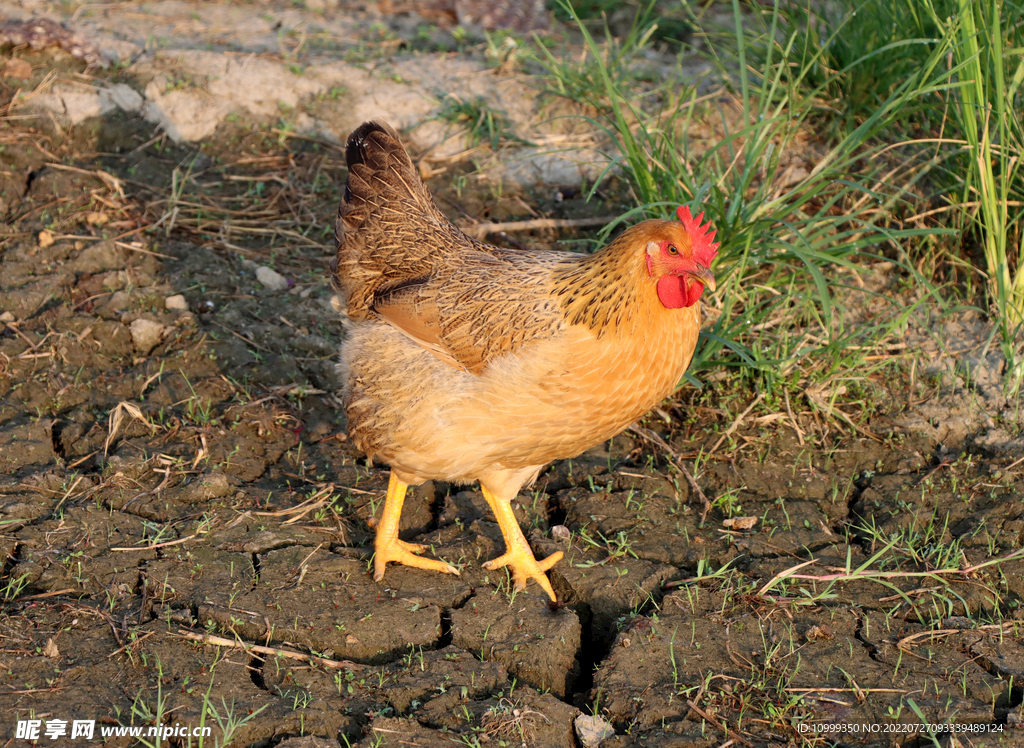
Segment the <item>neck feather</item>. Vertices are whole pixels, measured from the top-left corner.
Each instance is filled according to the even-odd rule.
[[[650,277],[647,267],[645,249],[648,235],[654,227],[648,225],[661,222],[649,221],[630,228],[597,253],[577,260],[568,261],[555,272],[554,289],[568,324],[583,325],[595,331],[599,338],[607,332],[624,332],[639,324],[649,324],[655,318],[668,312],[658,298],[656,285]]]

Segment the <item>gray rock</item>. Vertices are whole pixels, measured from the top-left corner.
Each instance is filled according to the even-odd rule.
[[[180,294],[171,296],[165,298],[165,307],[167,310],[182,311],[187,311],[189,307],[187,302],[184,296]]]
[[[130,329],[134,345],[137,352],[141,355],[148,355],[162,340],[164,335],[165,329],[164,325],[150,320],[140,318],[131,323]]]
[[[286,278],[274,270],[266,266],[262,266],[256,269],[256,276],[260,283],[267,288],[273,291],[285,291],[288,287],[288,282]]]
[[[609,722],[599,717],[581,714],[575,718],[574,725],[577,736],[585,748],[596,748],[606,739],[615,736],[615,730]]]

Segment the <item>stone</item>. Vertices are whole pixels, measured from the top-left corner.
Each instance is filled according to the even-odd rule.
[[[164,324],[141,318],[131,322],[130,329],[136,351],[141,355],[147,355],[162,341],[165,330]]]
[[[609,722],[599,717],[582,714],[577,716],[574,722],[576,733],[580,741],[585,748],[597,748],[605,739],[616,736],[615,730]]]
[[[287,289],[289,284],[286,278],[274,270],[266,266],[262,266],[256,269],[256,276],[261,284],[270,290],[275,291],[283,291]]]
[[[188,311],[189,307],[187,301],[183,295],[179,294],[171,296],[165,298],[165,309],[172,311]]]

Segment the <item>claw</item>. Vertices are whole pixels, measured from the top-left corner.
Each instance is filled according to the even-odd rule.
[[[399,520],[407,487],[392,474],[390,479],[383,517],[378,526],[375,542],[374,569],[374,580],[379,582],[383,579],[387,562],[393,562],[414,568],[458,575],[459,571],[451,565],[439,560],[421,558],[415,554],[428,550],[426,546],[400,540],[397,536]]]
[[[507,566],[511,569],[516,591],[524,590],[528,579],[534,579],[553,601],[557,599],[546,573],[550,569],[565,555],[559,551],[539,561],[533,555],[528,546],[525,553],[510,551],[497,558],[483,564],[484,569],[493,570]]]
[[[448,563],[438,560],[423,558],[414,554],[425,549],[422,545],[405,543],[396,538],[392,543],[383,542],[379,537],[375,545],[374,568],[374,580],[379,582],[384,578],[386,563],[392,562],[411,567],[426,570],[459,575],[459,571]]]
[[[560,550],[539,562],[535,557],[514,516],[509,501],[500,500],[481,485],[485,499],[495,513],[497,521],[502,531],[507,550],[502,556],[483,564],[485,569],[492,570],[507,566],[511,569],[516,590],[524,590],[528,579],[534,579],[553,601],[558,602],[546,572],[551,568],[564,556]]]

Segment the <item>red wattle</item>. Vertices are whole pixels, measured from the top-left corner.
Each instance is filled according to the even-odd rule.
[[[685,276],[666,275],[657,280],[657,290],[660,301],[666,308],[673,309],[692,306],[698,301],[704,289],[703,284],[697,281],[692,281],[687,289]]]

